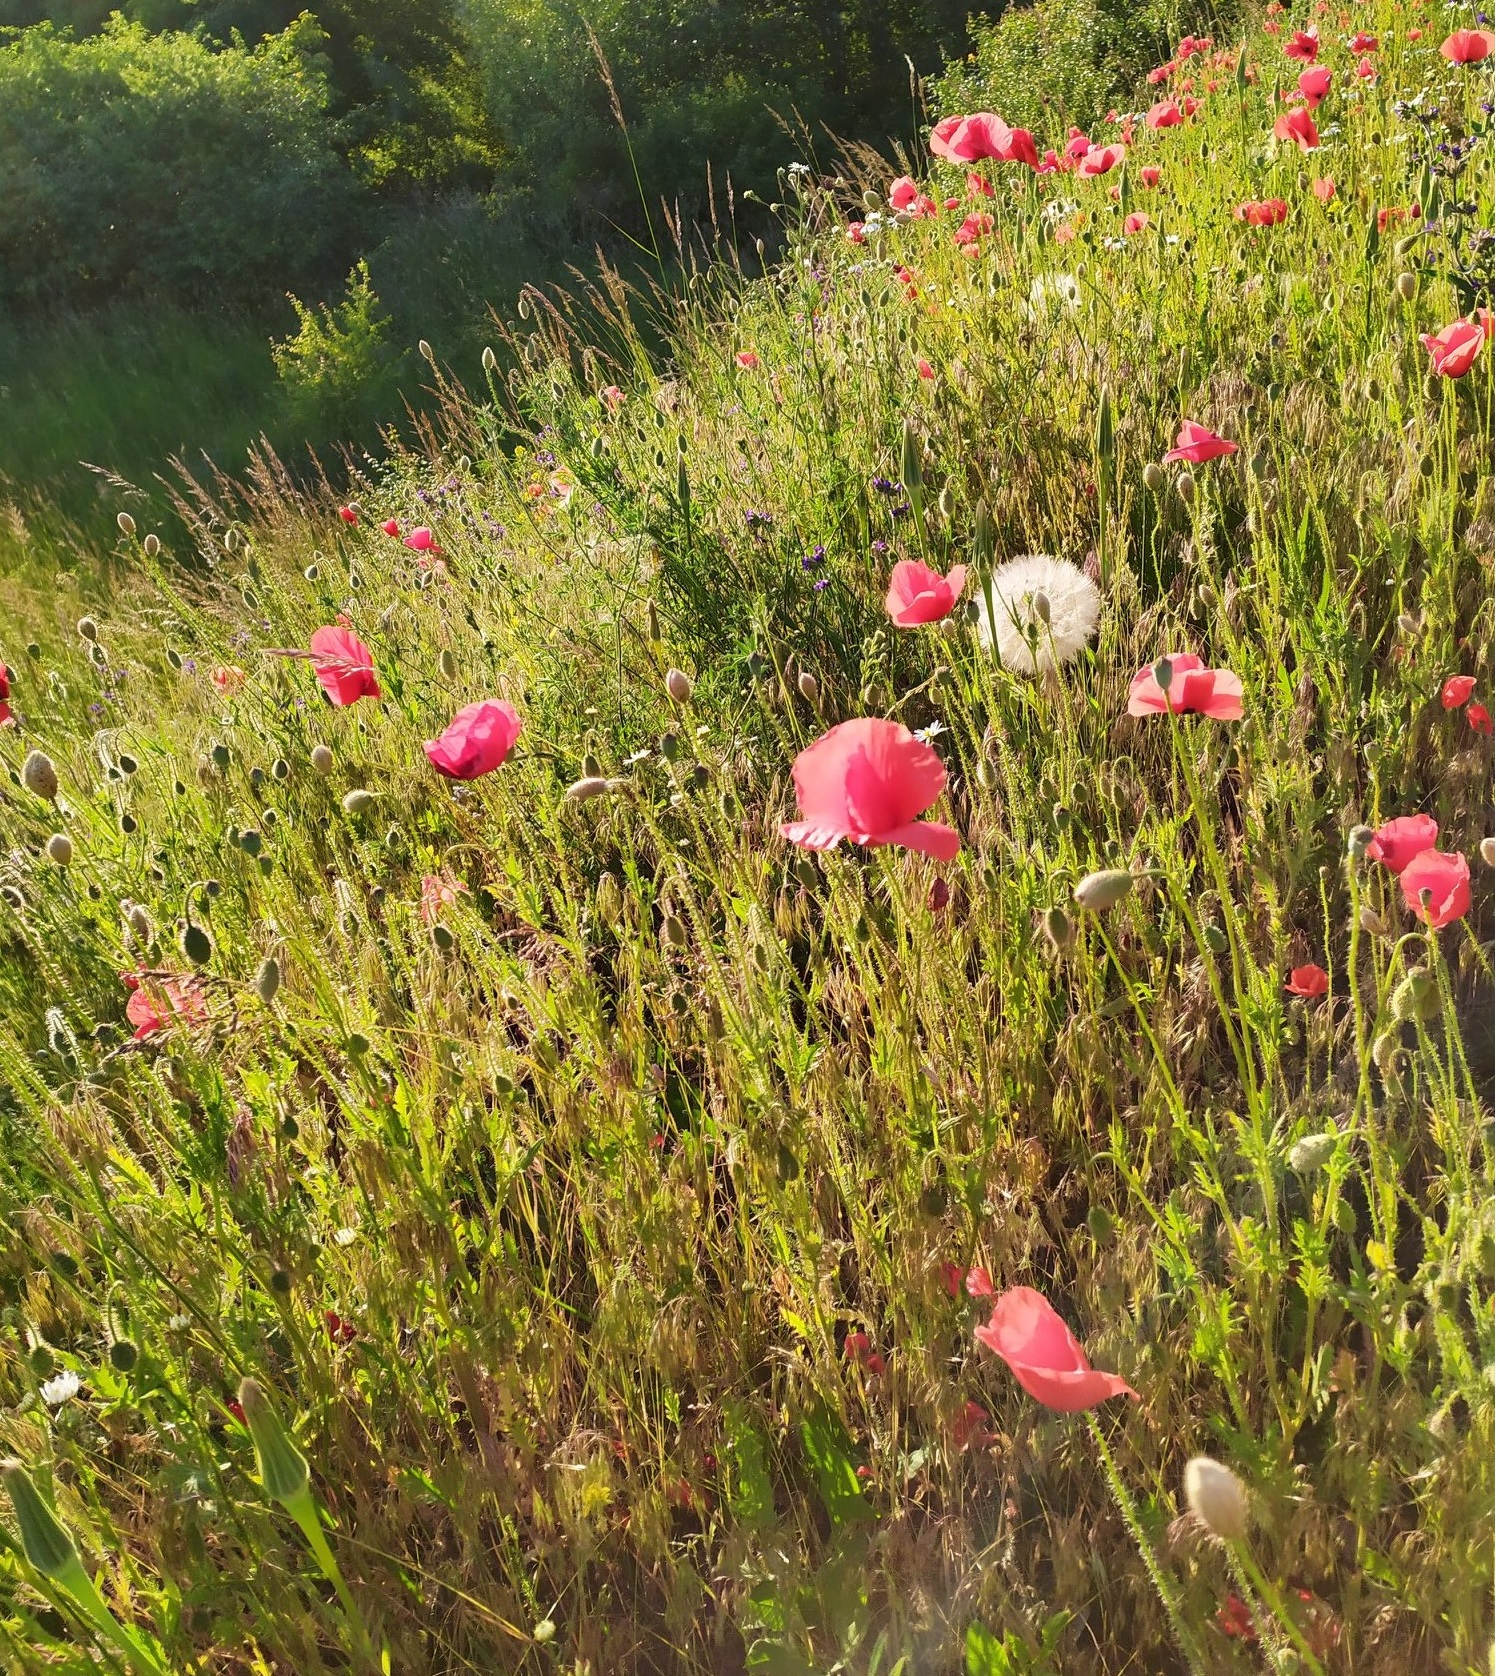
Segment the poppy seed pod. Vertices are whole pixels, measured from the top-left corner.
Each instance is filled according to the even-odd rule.
[[[1334,1131],[1304,1136],[1290,1148],[1287,1155],[1289,1165],[1300,1174],[1311,1174],[1324,1167],[1334,1153],[1338,1137]]]
[[[1184,1488],[1186,1501],[1191,1511],[1212,1534],[1225,1541],[1239,1541],[1245,1536],[1248,1518],[1248,1504],[1245,1486],[1231,1469],[1208,1457],[1192,1458],[1185,1467]]]
[[[601,776],[586,776],[570,784],[564,795],[565,801],[573,803],[583,802],[609,794],[609,782]]]
[[[310,764],[315,772],[324,777],[331,773],[334,765],[333,751],[324,744],[316,744],[310,752]]]
[[[665,687],[670,698],[677,704],[683,706],[690,702],[693,691],[693,684],[689,676],[677,668],[673,667],[666,672]]]
[[[55,800],[59,783],[55,768],[50,758],[38,750],[32,750],[25,759],[21,771],[22,784],[28,790],[49,801]]]
[[[1131,872],[1117,869],[1095,871],[1085,876],[1075,887],[1074,898],[1079,907],[1090,912],[1104,912],[1119,904],[1131,893],[1134,881]]]
[[[66,834],[56,833],[49,837],[45,846],[45,852],[50,859],[59,866],[67,866],[73,858],[73,845],[71,840]]]

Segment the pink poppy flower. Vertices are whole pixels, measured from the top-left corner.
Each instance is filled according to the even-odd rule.
[[[439,773],[449,778],[466,781],[473,780],[496,770],[506,759],[521,732],[522,724],[513,706],[504,701],[482,700],[459,709],[439,738],[425,742],[425,755]]]
[[[1238,445],[1211,432],[1193,421],[1183,421],[1174,447],[1163,456],[1165,464],[1180,460],[1198,464],[1220,457],[1235,454],[1238,450]]]
[[[1488,736],[1493,733],[1493,721],[1490,711],[1481,703],[1471,703],[1466,710],[1466,716],[1469,723],[1477,732]]]
[[[1274,199],[1257,202],[1248,202],[1238,205],[1233,213],[1236,219],[1254,227],[1266,227],[1276,225],[1286,220],[1288,209],[1286,200]]]
[[[1146,112],[1145,123],[1148,128],[1156,131],[1179,125],[1183,122],[1183,114],[1178,105],[1173,99],[1165,99],[1157,102]]]
[[[861,1331],[848,1332],[844,1341],[843,1350],[845,1357],[874,1376],[885,1373],[885,1359],[873,1348],[869,1335]]]
[[[1470,368],[1486,340],[1485,334],[1479,325],[1471,321],[1457,320],[1436,334],[1423,334],[1420,339],[1430,356],[1432,372],[1450,378],[1461,378]]]
[[[1120,1376],[1094,1370],[1070,1329],[1047,1301],[1030,1287],[1015,1287],[999,1296],[988,1323],[973,1330],[976,1339],[1003,1359],[1024,1391],[1048,1407],[1061,1413],[1086,1410],[1116,1395],[1139,1396]]]
[[[974,243],[993,229],[993,217],[985,211],[968,215],[955,233],[955,242],[959,245],[969,245]]]
[[[1348,43],[1348,51],[1353,55],[1362,55],[1379,50],[1379,39],[1374,35],[1359,31]]]
[[[952,1438],[958,1450],[966,1450],[972,1448],[983,1448],[997,1441],[997,1437],[988,1427],[989,1415],[982,1405],[968,1400],[952,1425]]]
[[[968,173],[966,183],[969,196],[980,196],[990,198],[994,196],[995,189],[991,182],[987,180],[985,176],[975,170]]]
[[[1476,685],[1476,677],[1465,675],[1450,676],[1443,684],[1440,695],[1443,707],[1447,710],[1457,709],[1467,703]]]
[[[1124,221],[1123,230],[1125,235],[1132,236],[1147,229],[1151,223],[1148,214],[1141,212],[1135,212],[1128,215]]]
[[[1408,29],[1407,38],[1410,43],[1416,42],[1422,39],[1424,31],[1420,26]]]
[[[1279,117],[1274,125],[1273,134],[1280,141],[1293,141],[1303,151],[1319,148],[1320,138],[1316,124],[1307,110],[1300,108]]]
[[[1077,164],[1077,174],[1089,178],[1094,178],[1105,174],[1124,160],[1126,154],[1124,146],[1114,145],[1090,148]]]
[[[1482,30],[1460,29],[1451,33],[1440,46],[1440,54],[1452,63],[1464,65],[1484,61],[1496,48],[1496,34]]]
[[[1329,977],[1325,969],[1316,964],[1310,963],[1292,969],[1285,986],[1288,993],[1303,998],[1317,998],[1327,993],[1329,988]]]
[[[917,560],[903,560],[894,566],[885,603],[888,614],[896,625],[905,628],[917,626],[944,619],[953,610],[965,586],[967,568],[957,564],[944,576]]]
[[[848,224],[844,234],[849,241],[856,245],[862,245],[866,243],[866,233],[865,224],[859,220]]]
[[[1009,130],[1006,143],[997,160],[1026,164],[1029,168],[1037,170],[1040,164],[1036,141],[1031,131],[1023,128],[1014,128]]]
[[[1315,179],[1312,183],[1312,190],[1315,197],[1322,203],[1327,204],[1336,196],[1336,182],[1330,178],[1324,177]]]
[[[1491,309],[1484,307],[1476,307],[1473,316],[1474,321],[1481,329],[1484,337],[1488,340],[1496,335],[1496,318]]]
[[[1395,875],[1399,874],[1420,854],[1433,848],[1438,840],[1439,825],[1426,813],[1393,818],[1377,829],[1365,852],[1370,859],[1380,861]]]
[[[189,1025],[203,1023],[209,1018],[207,1006],[196,978],[168,976],[144,979],[133,973],[122,974],[123,981],[132,992],[126,1006],[126,1017],[134,1027],[133,1040],[143,1040],[177,1020]]]
[[[1298,79],[1298,88],[1310,110],[1315,109],[1329,93],[1332,81],[1332,73],[1326,66],[1316,65],[1301,73]]]
[[[893,181],[888,191],[888,202],[893,209],[900,210],[908,208],[918,195],[918,187],[911,177],[903,176]]]
[[[1466,914],[1470,907],[1469,866],[1464,856],[1427,849],[1412,859],[1399,875],[1405,901],[1416,917],[1435,929],[1441,928]]]
[[[1010,143],[1013,132],[1001,118],[992,113],[980,112],[964,117],[947,117],[937,124],[930,135],[929,146],[934,155],[952,163],[967,163],[988,159],[1002,159]]]
[[[918,376],[923,380],[933,380],[936,375],[932,365],[925,357],[919,357],[916,363]]]
[[[1173,675],[1166,695],[1155,674],[1157,665],[1147,667],[1137,672],[1130,685],[1128,715],[1138,717],[1154,714],[1194,712],[1216,720],[1237,720],[1243,716],[1243,694],[1240,679],[1228,669],[1207,669],[1195,654],[1180,653],[1167,655]]]
[[[241,689],[247,680],[246,672],[240,666],[219,666],[211,672],[210,681],[222,697],[229,697]]]
[[[748,370],[756,369],[760,364],[758,355],[750,350],[741,350],[735,355],[736,364],[741,368]]]
[[[1317,59],[1319,47],[1319,40],[1317,28],[1306,31],[1299,31],[1290,36],[1284,47],[1285,56],[1291,59],[1311,63]]]
[[[14,725],[14,717],[8,703],[11,692],[11,674],[5,664],[0,663],[0,727],[10,726]]]
[[[1362,57],[1358,62],[1356,68],[1356,74],[1359,79],[1369,83],[1374,82],[1377,74],[1373,60],[1369,57]]]
[[[605,387],[601,392],[601,398],[610,413],[615,412],[624,404],[626,397],[622,389],[615,384]]]
[[[313,658],[313,673],[335,706],[346,707],[365,697],[380,698],[381,691],[374,673],[371,650],[349,628],[328,626],[314,631],[309,643]]]
[[[350,505],[343,505],[338,508],[339,518],[348,525],[356,524],[358,520],[358,515]]]
[[[1148,188],[1156,188],[1161,178],[1161,170],[1155,166],[1143,166],[1139,172],[1139,177],[1143,185]]]
[[[974,1266],[966,1273],[964,1285],[968,1295],[974,1299],[982,1299],[995,1295],[995,1287],[989,1270],[983,1266]]]
[[[455,904],[459,895],[468,893],[468,886],[447,874],[424,875],[421,882],[420,915],[423,923],[429,926],[434,925],[440,918],[445,909]]]
[[[937,754],[900,724],[878,718],[860,718],[837,724],[799,754],[792,770],[801,819],[781,825],[781,835],[806,849],[829,850],[845,839],[867,846],[894,845],[912,848],[940,860],[950,860],[960,848],[959,835],[948,825],[916,820],[938,798],[945,785],[946,771]]]
[[[417,526],[405,540],[404,545],[415,551],[422,552],[433,550],[438,550],[432,531],[426,526]]]
[[[1072,126],[1069,131],[1069,135],[1065,151],[1066,158],[1073,163],[1078,163],[1092,148],[1092,142],[1088,136],[1078,128]]]
[[[398,537],[400,533],[400,527],[398,521],[393,517],[381,523],[380,527],[384,533],[391,537]]]

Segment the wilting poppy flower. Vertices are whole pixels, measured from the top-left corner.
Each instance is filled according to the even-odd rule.
[[[888,191],[888,202],[894,210],[906,209],[915,199],[918,194],[918,187],[911,177],[903,176],[893,181]]]
[[[1452,63],[1465,64],[1481,62],[1491,55],[1496,48],[1496,35],[1489,31],[1461,29],[1451,33],[1440,46],[1440,54]]]
[[[759,358],[756,353],[750,350],[743,350],[736,353],[735,359],[738,366],[746,370],[752,370],[759,366]]]
[[[472,780],[494,771],[504,762],[521,732],[522,724],[513,706],[504,701],[483,700],[461,708],[440,736],[425,743],[424,749],[429,761],[444,776],[459,780]]]
[[[446,874],[423,876],[421,883],[420,914],[424,924],[431,926],[437,922],[446,908],[456,903],[459,895],[468,893],[468,886]]]
[[[1145,121],[1147,127],[1155,131],[1182,124],[1183,114],[1178,105],[1173,99],[1164,99],[1155,103],[1146,114]]]
[[[1467,707],[1466,716],[1470,724],[1477,732],[1487,735],[1493,734],[1493,723],[1490,711],[1483,705],[1479,703],[1472,703]]]
[[[1469,369],[1485,342],[1485,333],[1477,323],[1458,319],[1435,334],[1423,334],[1420,340],[1431,357],[1431,370],[1436,374],[1451,378],[1461,378]]]
[[[415,551],[421,552],[436,550],[436,543],[432,532],[427,526],[417,526],[405,540],[404,545]]]
[[[1325,66],[1316,65],[1300,74],[1298,81],[1298,87],[1310,110],[1315,109],[1329,93],[1332,81],[1331,71]]]
[[[349,628],[328,626],[314,631],[309,642],[313,658],[313,673],[336,707],[346,707],[365,697],[379,698],[382,694],[373,669],[371,651]]]
[[[1381,861],[1393,874],[1401,874],[1418,855],[1433,848],[1437,841],[1439,830],[1438,823],[1425,813],[1394,818],[1377,829],[1365,852],[1370,859]]]
[[[1330,178],[1316,178],[1312,184],[1312,190],[1315,197],[1322,203],[1328,203],[1335,197],[1337,188],[1334,180]]]
[[[133,1039],[139,1041],[164,1028],[176,1019],[188,1024],[202,1023],[209,1017],[206,1003],[195,978],[169,976],[144,980],[132,973],[123,974],[123,981],[132,992],[126,1006],[127,1019],[134,1026]]]
[[[380,527],[384,533],[391,537],[397,537],[400,533],[400,527],[398,521],[394,518],[390,518],[382,523]]]
[[[1138,671],[1130,684],[1128,714],[1137,717],[1153,714],[1195,712],[1216,720],[1238,720],[1243,715],[1243,695],[1240,679],[1229,670],[1207,669],[1200,658],[1192,653],[1168,654],[1172,673],[1167,695],[1159,683],[1156,664]]]
[[[916,560],[903,560],[894,566],[885,603],[888,614],[898,627],[913,627],[940,620],[953,610],[965,586],[966,567],[957,565],[945,576]]]
[[[1288,58],[1310,63],[1314,62],[1317,58],[1319,47],[1319,39],[1317,30],[1295,32],[1285,43],[1284,52]]]
[[[1024,1390],[1046,1406],[1060,1412],[1075,1412],[1093,1407],[1111,1397],[1124,1394],[1137,1399],[1137,1394],[1120,1376],[1092,1369],[1082,1347],[1058,1314],[1040,1294],[1029,1287],[1015,1287],[998,1297],[988,1324],[974,1328],[975,1339],[1001,1357]]]
[[[1126,217],[1123,226],[1124,234],[1130,236],[1145,230],[1150,224],[1150,217],[1144,212],[1134,212]]]
[[[1148,72],[1146,79],[1148,85],[1153,86],[1162,85],[1174,71],[1175,65],[1171,62],[1156,67]]]
[[[1427,849],[1412,859],[1400,874],[1400,884],[1407,904],[1417,917],[1436,930],[1467,914],[1470,906],[1469,867],[1464,856]]]
[[[615,412],[624,404],[626,397],[622,389],[615,384],[604,387],[600,393],[601,400],[610,412]]]
[[[1139,177],[1143,185],[1148,188],[1157,188],[1161,177],[1161,170],[1155,166],[1143,166],[1139,172]]]
[[[1326,994],[1329,988],[1329,977],[1325,969],[1316,964],[1310,963],[1291,969],[1285,988],[1289,994],[1305,998],[1315,998]]]
[[[1204,427],[1191,421],[1183,421],[1174,447],[1163,456],[1166,463],[1182,460],[1197,464],[1236,453],[1239,449],[1237,444],[1214,434]]]
[[[1443,684],[1440,696],[1443,707],[1448,710],[1457,709],[1467,703],[1476,685],[1476,677],[1466,675],[1450,676]]]
[[[1379,47],[1379,42],[1376,36],[1363,32],[1359,32],[1348,42],[1348,49],[1351,54],[1358,56],[1377,51]]]
[[[952,1425],[952,1437],[957,1449],[982,1448],[998,1440],[995,1435],[988,1427],[989,1415],[981,1405],[973,1401],[967,1401]]]
[[[1092,178],[1103,175],[1121,163],[1126,156],[1125,147],[1114,144],[1101,147],[1091,147],[1077,162],[1077,174]]]
[[[358,515],[350,505],[341,505],[338,510],[340,519],[347,524],[356,524],[358,520]]]
[[[1307,110],[1300,108],[1279,117],[1274,125],[1273,134],[1280,141],[1293,141],[1303,151],[1319,148],[1320,138],[1316,124]]]
[[[871,1374],[880,1375],[885,1372],[884,1358],[873,1348],[869,1335],[861,1331],[848,1332],[844,1341],[843,1350],[847,1359],[864,1368]]]
[[[965,1276],[965,1288],[969,1296],[975,1299],[987,1298],[995,1295],[995,1287],[989,1270],[984,1266],[978,1265],[968,1270]]]
[[[900,724],[878,718],[860,718],[837,724],[797,756],[792,772],[802,819],[781,825],[781,835],[805,848],[828,851],[845,839],[867,846],[894,845],[915,849],[941,860],[950,860],[960,847],[959,835],[948,825],[916,820],[938,798],[945,785],[946,771],[937,754]]]

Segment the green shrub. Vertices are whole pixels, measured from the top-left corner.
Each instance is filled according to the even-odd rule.
[[[158,296],[252,298],[317,279],[347,237],[357,189],[354,176],[333,148],[324,78],[310,58],[322,35],[310,17],[251,49],[239,44],[220,53],[184,34],[154,35],[119,18],[94,38],[76,42],[45,24],[25,31],[0,49],[0,193],[7,211],[0,223],[0,301],[80,305],[134,290]]]
[[[390,320],[373,287],[367,262],[361,260],[349,274],[343,299],[334,307],[327,304],[309,306],[293,295],[289,298],[298,318],[298,331],[272,345],[272,354],[279,378],[290,398],[293,415],[304,425],[343,427],[353,423],[372,393],[384,385],[399,359],[390,342]]]

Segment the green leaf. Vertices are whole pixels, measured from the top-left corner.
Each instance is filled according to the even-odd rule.
[[[965,1647],[965,1676],[1019,1676],[1018,1668],[1011,1655],[1009,1638],[1005,1636],[1001,1642],[992,1632],[977,1621],[968,1626]]]
[[[854,1464],[852,1443],[841,1421],[827,1409],[818,1410],[801,1425],[801,1435],[804,1448],[816,1474],[818,1488],[833,1525],[838,1527],[873,1517],[872,1510],[862,1492]]]
[[[739,1526],[749,1530],[762,1529],[772,1524],[775,1516],[773,1489],[767,1466],[763,1441],[742,1404],[730,1404],[725,1413],[727,1446],[731,1467],[730,1506]]]

